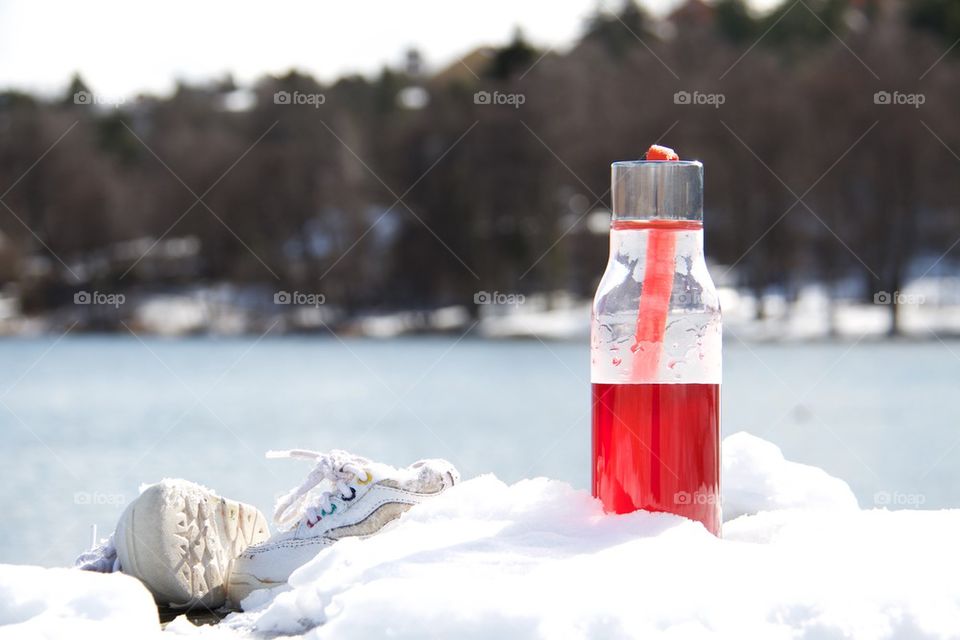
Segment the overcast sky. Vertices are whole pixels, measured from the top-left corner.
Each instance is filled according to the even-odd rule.
[[[232,72],[238,81],[246,84],[262,75],[298,68],[327,81],[348,72],[374,73],[384,65],[399,65],[407,48],[417,46],[431,69],[443,67],[480,44],[505,44],[519,25],[534,45],[564,49],[581,31],[585,18],[598,6],[619,7],[619,0],[485,0],[476,3],[453,0],[358,0],[345,2],[276,0],[168,0],[162,3],[133,0],[0,0],[0,88],[16,88],[46,94],[63,91],[72,72],[78,71],[94,91],[107,96],[125,97],[140,91],[169,92],[177,78],[196,82]],[[660,12],[676,4],[678,0],[645,0],[649,9]]]

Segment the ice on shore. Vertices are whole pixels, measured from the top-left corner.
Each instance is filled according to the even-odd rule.
[[[336,544],[294,573],[288,586],[254,593],[244,603],[247,612],[231,615],[217,627],[195,627],[181,618],[167,628],[166,634],[210,637],[302,635],[312,638],[424,637],[487,638],[948,638],[960,634],[960,556],[954,549],[960,534],[960,510],[914,511],[859,510],[847,484],[818,469],[786,461],[775,446],[745,433],[724,440],[726,508],[739,516],[725,523],[723,541],[712,536],[698,524],[674,516],[641,512],[620,516],[605,515],[588,493],[542,477],[507,485],[491,475],[474,478],[405,514],[393,528],[367,540],[347,539]],[[145,593],[120,576],[91,576],[119,580],[115,583],[89,582],[75,572],[18,567],[0,568],[0,587],[4,592],[0,622],[61,626],[67,632],[76,624],[129,625],[131,636],[142,635],[158,625],[144,604]],[[41,582],[63,581],[45,597]]]

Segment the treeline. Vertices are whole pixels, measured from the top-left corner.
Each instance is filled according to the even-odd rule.
[[[919,263],[931,265],[960,238],[960,81],[960,49],[948,50],[960,35],[960,2],[940,0],[910,2],[836,0],[788,2],[768,16],[755,17],[737,0],[712,3],[688,2],[667,20],[654,20],[633,4],[590,18],[579,41],[564,51],[537,50],[519,35],[510,45],[471,52],[441,72],[426,73],[415,51],[404,68],[385,69],[375,78],[347,77],[327,86],[300,72],[262,79],[252,88],[238,88],[229,78],[202,86],[181,85],[169,98],[142,96],[113,105],[77,76],[61,101],[43,100],[16,92],[0,93],[0,280],[15,284],[27,313],[56,306],[80,286],[110,291],[227,281],[320,292],[343,309],[420,308],[472,303],[475,291],[560,291],[591,295],[608,251],[591,212],[607,207],[610,161],[637,158],[657,139],[706,164],[708,254],[736,285],[761,293],[775,289],[789,294],[811,279],[827,283],[843,294],[871,298],[876,291],[898,291]],[[936,269],[955,263],[948,254]]]

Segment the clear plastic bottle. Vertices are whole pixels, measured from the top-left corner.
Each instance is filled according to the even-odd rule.
[[[702,522],[713,534],[720,535],[720,450],[721,316],[717,293],[706,267],[703,250],[702,195],[703,168],[700,162],[662,161],[631,161],[612,164],[612,214],[609,262],[594,299],[591,332],[591,356],[593,459],[592,493],[601,499],[607,511],[622,513],[642,509],[675,513]]]

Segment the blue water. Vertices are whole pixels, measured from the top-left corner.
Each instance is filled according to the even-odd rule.
[[[0,340],[0,469],[4,470],[0,493],[0,562],[66,565],[88,541],[91,523],[108,532],[140,483],[184,476],[269,510],[276,496],[301,480],[305,463],[263,459],[269,448],[344,448],[398,465],[435,455],[453,460],[467,477],[491,471],[508,482],[537,474],[564,479],[583,489],[589,485],[588,352],[585,344],[412,338],[389,341],[323,338],[160,339],[156,338],[69,336],[62,339]],[[817,465],[849,481],[862,505],[873,507],[876,492],[917,495],[924,509],[960,505],[960,434],[955,401],[960,379],[960,343],[846,343],[805,345],[743,344],[729,340],[724,349],[723,428],[725,435],[743,429],[778,443],[791,459]]]

